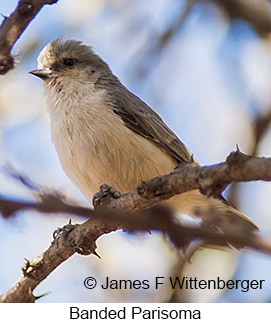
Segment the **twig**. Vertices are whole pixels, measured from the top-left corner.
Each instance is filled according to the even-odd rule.
[[[38,201],[15,201],[2,196],[0,196],[0,212],[4,218],[8,218],[20,211],[25,210],[33,210],[38,211],[42,213],[62,213],[75,214],[86,217],[90,217],[93,213],[93,209],[88,208],[80,206],[73,205],[66,202],[62,200],[60,195],[54,195],[51,193],[44,193]]]
[[[192,9],[192,8],[197,1],[198,0],[187,0],[187,1],[186,5],[184,9],[173,23],[161,34],[157,40],[159,48],[164,48],[176,33],[183,25],[186,19],[190,13]]]

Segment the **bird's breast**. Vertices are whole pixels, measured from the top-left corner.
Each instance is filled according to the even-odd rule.
[[[63,169],[70,178],[80,189],[86,197],[90,199],[92,194],[96,192],[101,184],[106,183],[123,192],[128,192],[137,186],[141,180],[145,180],[162,174],[171,171],[175,165],[171,157],[154,144],[147,139],[135,133],[125,126],[124,122],[118,117],[106,103],[100,102],[95,102],[86,106],[81,106],[73,107],[68,111],[64,109],[60,110],[62,115],[51,121],[52,138],[54,143]]]

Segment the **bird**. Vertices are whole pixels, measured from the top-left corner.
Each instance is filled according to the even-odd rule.
[[[62,167],[65,173],[89,201],[98,190],[101,184],[106,183],[122,193],[130,192],[142,181],[171,172],[176,166],[188,163],[199,164],[185,145],[165,123],[160,116],[137,96],[127,89],[113,73],[107,63],[95,53],[91,47],[78,40],[65,40],[58,38],[52,41],[43,48],[38,57],[38,68],[30,73],[42,79],[47,99],[52,139]],[[225,199],[205,196],[197,189],[174,196],[165,202],[177,214],[186,214],[194,218],[200,218],[205,225],[226,235],[234,233],[251,234],[258,230],[254,222],[239,211],[228,204]]]

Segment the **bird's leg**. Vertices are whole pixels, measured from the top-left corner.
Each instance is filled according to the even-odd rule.
[[[99,191],[94,194],[92,201],[95,210],[96,209],[97,210],[99,208],[106,208],[112,199],[116,199],[120,198],[122,194],[114,188],[111,186],[107,184],[102,184],[99,189]]]

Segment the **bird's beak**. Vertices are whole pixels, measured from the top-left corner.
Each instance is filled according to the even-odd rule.
[[[43,80],[45,80],[49,78],[52,74],[52,70],[48,68],[43,68],[45,69],[37,69],[29,72],[29,73],[38,77],[42,79]]]

